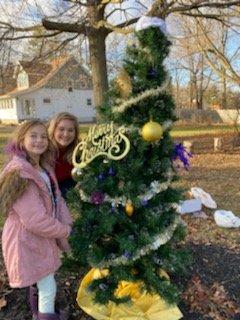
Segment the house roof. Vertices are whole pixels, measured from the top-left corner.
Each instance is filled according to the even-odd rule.
[[[34,85],[45,77],[52,71],[53,67],[51,64],[41,63],[42,62],[36,63],[35,63],[27,61],[20,61],[20,64],[24,70],[28,75],[29,79],[29,87],[30,87]]]
[[[10,64],[5,67],[0,66],[0,96],[6,93],[7,92],[14,90],[14,89],[17,85],[16,77],[15,79],[14,76],[14,72],[15,66],[12,64]]]
[[[4,77],[5,83],[10,84],[12,81],[12,86],[8,85],[4,87],[6,89],[1,94],[1,78],[0,81],[0,98],[7,98],[16,96],[31,92],[36,90],[44,86],[65,64],[71,60],[77,61],[72,57],[65,58],[54,60],[51,64],[39,63],[35,63],[27,61],[20,61],[18,66],[19,70],[21,65],[23,69],[28,75],[29,79],[29,88],[17,88],[17,76],[14,80],[14,71],[16,74],[16,65],[11,72],[9,70],[9,76],[6,77],[7,73],[6,75],[4,71]],[[87,74],[88,72],[84,68],[83,69]]]

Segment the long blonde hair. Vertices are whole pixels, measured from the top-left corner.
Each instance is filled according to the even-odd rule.
[[[37,165],[36,164],[29,156],[26,151],[24,147],[24,139],[26,135],[26,134],[31,128],[39,125],[43,126],[46,130],[46,134],[47,133],[47,129],[43,121],[37,120],[26,120],[17,127],[13,133],[12,138],[9,144],[8,145],[11,149],[9,153],[13,155],[15,154],[20,155],[24,155],[29,162],[33,165]],[[48,146],[46,150],[43,154],[40,155],[40,160],[39,162],[42,167],[45,168],[53,165],[53,146],[48,136]]]
[[[57,153],[59,152],[58,144],[57,143],[54,136],[54,133],[60,121],[65,120],[69,120],[73,122],[75,130],[75,137],[71,144],[67,146],[66,151],[64,157],[67,161],[71,163],[71,159],[74,148],[75,148],[79,141],[79,128],[78,119],[73,115],[67,112],[62,112],[57,114],[56,114],[53,118],[49,120],[47,127],[48,127],[48,131],[49,137],[53,144]]]

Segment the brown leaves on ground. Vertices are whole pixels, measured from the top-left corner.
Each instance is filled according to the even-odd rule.
[[[184,293],[183,296],[184,301],[189,305],[191,312],[198,312],[206,317],[210,317],[215,320],[223,320],[230,319],[235,316],[233,315],[240,314],[240,309],[235,302],[231,301],[228,297],[222,285],[215,283],[210,287],[207,286],[202,283],[200,277],[197,275],[195,275],[188,284],[187,288]]]
[[[191,161],[191,166],[189,171],[181,170],[180,175],[180,180],[176,185],[183,188],[187,191],[192,187],[199,187],[210,194],[217,204],[217,209],[230,210],[236,215],[240,215],[240,209],[239,205],[240,201],[240,156],[237,152],[236,154],[208,154],[194,155]],[[206,213],[208,217],[206,220],[198,218],[194,218],[189,214],[184,215],[183,218],[188,227],[188,233],[186,241],[196,244],[218,244],[226,247],[229,249],[239,251],[240,249],[240,244],[239,229],[233,229],[221,228],[216,225],[213,215],[215,210],[211,210],[204,207],[201,209]]]
[[[184,242],[190,242],[194,244],[210,245],[211,244],[220,245],[229,249],[236,252],[240,252],[240,245],[239,228],[233,229],[225,228],[221,228],[218,226],[216,224],[213,217],[213,213],[208,210],[204,211],[209,213],[207,214],[208,218],[206,219],[196,218],[192,218],[191,215],[184,215],[183,218],[187,225],[187,235]]]
[[[191,159],[189,171],[181,170],[180,172],[180,178],[179,185],[189,190],[192,187],[199,187],[210,194],[216,202],[218,206],[218,209],[230,210],[234,212],[234,214],[240,215],[240,209],[239,205],[240,199],[240,153],[234,154],[208,154],[194,155]]]

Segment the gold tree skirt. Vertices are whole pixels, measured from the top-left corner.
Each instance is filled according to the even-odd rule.
[[[118,305],[112,302],[105,305],[102,305],[94,303],[92,294],[87,289],[87,287],[92,280],[101,278],[106,276],[108,272],[107,270],[91,269],[83,279],[78,290],[77,299],[78,305],[88,314],[95,319],[100,320],[177,320],[182,318],[182,313],[176,305],[169,305],[161,299],[159,295],[151,295],[140,291],[139,288],[140,284],[131,282],[121,281],[115,293],[118,298],[127,295],[131,295],[132,302]]]

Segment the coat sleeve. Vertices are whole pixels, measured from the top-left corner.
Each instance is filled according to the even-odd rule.
[[[38,192],[38,189],[34,182],[30,182],[27,188],[24,192],[21,197],[18,198],[13,205],[13,209],[19,217],[21,222],[25,227],[29,231],[40,236],[48,238],[67,238],[70,232],[71,228],[70,226],[61,222],[57,219],[47,214]]]
[[[58,216],[59,221],[63,222],[65,224],[72,225],[73,221],[73,219],[72,218],[69,210],[64,199],[61,197],[60,196],[60,200]]]
[[[68,208],[65,201],[62,197],[60,197],[58,215],[58,219],[63,223],[68,225],[72,225],[73,221]],[[65,238],[66,239],[61,238],[63,239],[57,239],[57,244],[60,249],[65,252],[70,252],[70,246],[67,239]]]

